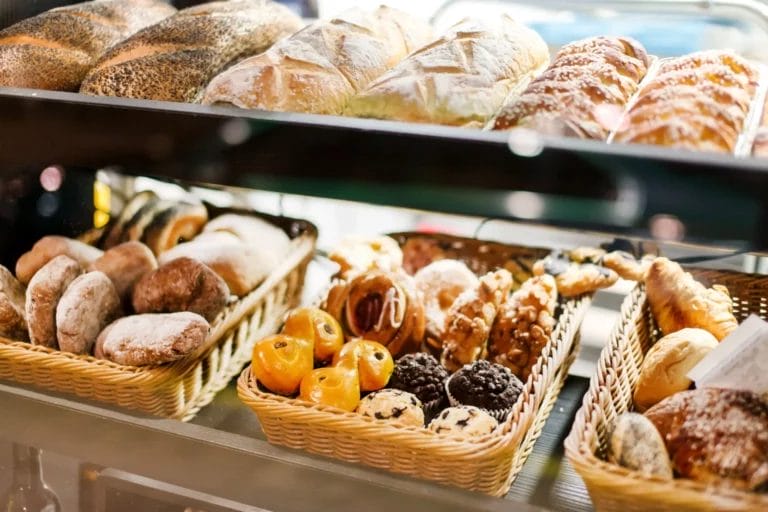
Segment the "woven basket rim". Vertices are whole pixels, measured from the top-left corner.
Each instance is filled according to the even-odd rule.
[[[591,379],[589,388],[577,413],[571,430],[564,443],[566,457],[589,486],[590,481],[611,482],[617,485],[623,481],[629,486],[640,486],[648,492],[678,494],[683,492],[692,498],[715,503],[719,500],[728,500],[751,508],[768,510],[768,495],[735,489],[725,486],[703,483],[692,479],[678,478],[667,480],[637,472],[599,458],[596,453],[598,448],[596,424],[605,413],[601,403],[601,397],[612,395],[608,385],[619,368],[612,367],[612,361],[622,361],[614,355],[627,343],[625,331],[630,330],[638,319],[642,318],[646,302],[645,287],[639,282],[625,298],[622,304],[620,319],[614,327],[608,343],[602,351],[597,370]],[[737,286],[741,289],[765,289],[768,293],[768,275],[746,273],[730,270],[709,269],[697,267],[684,267],[698,279],[714,284]]]

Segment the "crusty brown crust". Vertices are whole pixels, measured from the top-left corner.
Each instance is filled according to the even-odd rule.
[[[87,268],[91,271],[96,270],[104,273],[111,279],[119,296],[124,305],[129,305],[132,291],[134,286],[141,277],[157,268],[157,262],[151,250],[141,242],[131,241],[115,246],[108,250]]]
[[[145,275],[136,285],[133,291],[133,307],[136,313],[166,313],[188,311],[201,315],[210,323],[226,305],[229,297],[229,290],[225,281],[206,265],[191,258],[183,257],[176,259]]]
[[[60,236],[45,236],[35,243],[31,250],[21,256],[16,265],[16,276],[23,285],[29,283],[35,273],[55,257],[61,255],[66,255],[85,268],[92,262],[104,254],[101,250],[76,240]]]
[[[24,20],[0,31],[0,86],[25,87],[55,90],[76,91],[86,74],[102,53],[110,47],[143,27],[157,22],[176,11],[173,7],[159,0],[98,0],[54,9]]]
[[[77,277],[67,288],[60,300],[56,309],[56,328],[57,338],[60,350],[77,354],[90,354],[97,338],[102,329],[121,314],[121,306],[120,299],[111,280],[104,273],[97,271],[92,271]]]
[[[5,337],[14,340],[26,341],[28,338],[28,331],[25,314],[25,289],[6,267],[0,266],[0,337]]]
[[[99,335],[94,353],[96,357],[106,359],[122,365],[141,366],[160,364],[176,361],[194,352],[204,343],[210,327],[207,321],[199,315],[189,312],[178,313],[133,315],[122,318],[107,326]]]
[[[45,346],[58,349],[56,321],[56,309],[61,298],[67,288],[82,272],[81,266],[73,259],[65,255],[61,255],[52,259],[35,274],[27,287],[25,308],[29,331],[29,336],[31,343]]]

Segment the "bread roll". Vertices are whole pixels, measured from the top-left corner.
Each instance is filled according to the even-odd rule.
[[[66,289],[82,272],[80,265],[73,259],[65,255],[61,255],[52,259],[37,272],[30,281],[26,291],[25,309],[29,332],[29,337],[32,344],[41,345],[52,348],[58,348],[56,321],[56,310],[59,302]]]
[[[511,91],[525,87],[529,80],[547,64],[549,57],[548,46],[537,33],[505,15],[494,23],[465,20],[452,27],[442,37],[419,49],[352,99],[344,114],[352,116],[452,125],[482,125],[494,115]]]
[[[663,440],[653,423],[642,415],[629,412],[619,416],[613,431],[610,436],[608,457],[610,461],[632,470],[640,472],[647,476],[652,476],[667,479],[673,479],[672,465]]]
[[[180,202],[162,201],[155,209],[150,222],[145,226],[140,239],[147,244],[154,254],[158,255],[174,247],[181,241],[188,241],[194,238],[203,228],[208,219],[207,209],[201,204],[193,204]]]
[[[549,68],[532,82],[521,96],[514,98],[504,106],[494,120],[493,129],[504,130],[516,127],[524,127],[546,132],[571,132],[583,138],[605,140],[618,123],[621,113],[647,72],[650,60],[643,46],[630,38],[618,37],[594,37],[566,45],[558,52]],[[603,107],[614,107],[612,116],[600,116]]]
[[[280,228],[260,218],[254,216],[233,214],[225,214],[216,217],[206,224],[203,229],[203,233],[224,232],[231,233],[244,243],[257,244],[269,248],[278,253],[286,253],[291,240],[287,234]]]
[[[93,271],[82,275],[75,279],[67,288],[60,300],[56,309],[56,324],[58,345],[60,350],[77,354],[90,354],[97,337],[104,327],[120,315],[121,310],[120,299],[112,282],[106,274],[98,271]]]
[[[757,68],[742,58],[727,51],[705,51],[670,60],[662,64],[654,78],[643,88],[614,138],[615,142],[626,142],[661,145],[686,149],[719,152],[733,152],[749,111],[751,100],[755,93],[758,80]]]
[[[24,284],[29,283],[35,273],[55,257],[61,255],[65,255],[76,261],[81,267],[85,267],[104,254],[101,250],[76,240],[60,236],[45,236],[35,243],[32,249],[20,257],[16,265],[16,273],[18,280]]]
[[[76,91],[88,71],[107,49],[144,27],[153,24],[174,13],[175,9],[161,0],[99,0],[57,8],[24,20],[0,31],[0,86],[18,87],[70,91]]]
[[[187,311],[178,313],[133,315],[122,318],[107,326],[99,335],[94,353],[96,357],[106,359],[122,365],[142,366],[167,363],[183,358],[196,350],[205,342],[209,329],[209,324],[199,315]]]
[[[710,332],[720,341],[738,327],[738,322],[734,316],[732,303],[727,289],[716,285],[711,288],[707,288],[692,277],[690,273],[685,272],[680,265],[665,258],[656,258],[651,265],[646,276],[646,294],[655,319],[662,332],[666,335],[687,327],[701,328]]]
[[[157,261],[151,250],[141,242],[131,241],[116,246],[108,250],[88,267],[89,271],[101,271],[109,277],[113,284],[124,305],[129,305],[132,291],[135,284],[146,274],[157,268]]]
[[[681,476],[710,484],[723,485],[745,490],[768,490],[768,403],[758,395],[747,391],[708,388],[704,388],[675,394],[646,411],[645,415],[656,427],[664,440],[675,470]]]
[[[15,278],[9,270],[0,265],[0,337],[5,337],[14,340],[24,341],[28,340],[27,324],[25,316],[25,289]]]
[[[352,8],[334,19],[319,21],[275,45],[265,53],[245,60],[225,71],[211,81],[204,94],[203,104],[231,104],[244,108],[325,114],[341,114],[349,98],[361,91],[372,81],[397,63],[409,53],[429,41],[432,32],[429,26],[413,19],[402,12],[383,6],[372,12]]]
[[[693,382],[685,375],[695,366],[713,349],[717,346],[718,340],[710,333],[702,329],[686,328],[663,337],[648,351],[642,364],[634,393],[634,402],[637,409],[642,412],[667,397],[675,393],[687,390]]]
[[[229,290],[225,281],[212,270],[201,262],[187,257],[181,257],[168,262],[156,270],[144,276],[137,284],[133,291],[133,308],[138,313],[163,313],[187,311],[199,314],[209,321],[213,321],[226,304],[229,297]]]
[[[242,58],[265,51],[278,40],[299,30],[302,24],[300,18],[283,5],[267,0],[233,0],[214,2],[190,7],[138,33],[129,39],[115,46],[100,59],[84,80],[80,91],[87,94],[186,102],[196,102],[203,89],[214,76]]]

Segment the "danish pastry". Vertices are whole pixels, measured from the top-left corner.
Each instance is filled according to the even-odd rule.
[[[263,338],[255,344],[252,357],[252,364],[254,375],[266,388],[275,393],[286,395],[295,394],[298,390],[303,378],[313,370],[313,349],[311,341],[282,334]]]
[[[360,391],[357,371],[355,367],[342,366],[330,367],[316,369],[308,373],[301,381],[299,398],[312,403],[335,407],[350,412],[355,410],[360,402]]]

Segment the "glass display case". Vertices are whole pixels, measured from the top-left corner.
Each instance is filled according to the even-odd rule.
[[[210,204],[308,220],[318,227],[317,249],[307,269],[301,304],[314,304],[335,270],[327,254],[347,233],[374,234],[412,231],[437,232],[551,250],[590,246],[664,255],[685,264],[767,274],[768,159],[596,141],[530,132],[503,132],[326,115],[241,109],[234,107],[86,95],[72,92],[0,87],[0,263],[12,269],[19,256],[45,234],[77,236],[104,223],[104,203],[114,206],[140,190],[192,193]],[[37,454],[42,462],[38,477],[56,494],[61,510],[108,511],[357,510],[517,510],[588,511],[594,508],[583,482],[565,458],[563,446],[624,299],[634,283],[623,281],[596,294],[581,326],[578,354],[533,450],[506,495],[501,499],[270,444],[254,414],[237,398],[236,377],[190,421],[164,419],[3,379],[0,389],[0,490],[12,485],[13,476],[25,470],[13,451]],[[768,63],[768,4],[760,0],[613,2],[494,2],[472,1],[388,2],[429,20],[439,31],[468,15],[495,17],[507,11],[538,31],[553,52],[569,41],[601,34],[633,36],[660,58],[711,48],[731,48],[756,62]],[[5,2],[0,5],[0,27],[71,1]],[[306,18],[328,18],[356,1],[287,2]],[[180,7],[202,2],[170,2]]]

